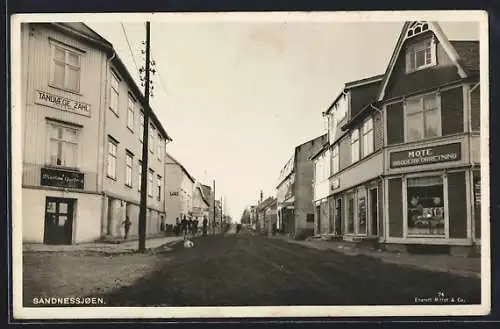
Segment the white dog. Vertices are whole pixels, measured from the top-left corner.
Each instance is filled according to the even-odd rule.
[[[191,240],[185,240],[184,243],[184,247],[187,248],[191,248],[195,245],[194,244]]]

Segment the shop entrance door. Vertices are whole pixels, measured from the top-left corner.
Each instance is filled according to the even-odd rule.
[[[342,222],[343,224],[342,217],[342,200],[343,199],[340,198],[336,199],[335,219],[335,234],[338,235],[342,235],[343,231]]]
[[[56,245],[65,244],[72,244],[73,219],[74,199],[46,197],[44,235],[44,244]]]
[[[378,193],[377,188],[375,188],[369,190],[370,209],[371,223],[371,234],[374,235],[378,235]]]

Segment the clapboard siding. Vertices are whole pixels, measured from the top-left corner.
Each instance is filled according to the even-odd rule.
[[[97,190],[98,173],[100,173],[98,157],[100,142],[99,135],[99,114],[105,96],[103,92],[104,84],[106,57],[105,53],[82,42],[74,39],[45,24],[32,24],[24,27],[23,34],[25,49],[22,53],[24,65],[22,69],[22,75],[24,79],[23,98],[23,116],[22,120],[24,141],[23,146],[23,161],[24,165],[23,184],[31,186],[38,186],[40,182],[40,175],[39,168],[48,163],[48,131],[46,125],[46,118],[51,118],[68,122],[83,126],[79,133],[78,167],[82,172],[93,173],[86,176],[86,190]],[[68,46],[77,48],[85,52],[81,57],[80,79],[80,93],[73,93],[50,86],[51,68],[52,57],[51,52],[50,40],[55,40]],[[42,91],[90,105],[90,117],[85,116],[35,103],[36,99],[36,90]]]

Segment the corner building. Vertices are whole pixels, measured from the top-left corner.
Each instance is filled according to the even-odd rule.
[[[384,207],[386,214],[382,239],[386,244],[405,249],[416,249],[425,245],[455,253],[467,252],[472,246],[480,245],[480,96],[479,73],[479,41],[454,41],[447,38],[436,22],[407,22],[403,28],[377,95],[376,107],[383,111],[385,124],[384,177],[384,192],[386,196]]]
[[[139,198],[137,180],[140,143],[138,138],[140,110],[143,100],[140,92],[110,43],[82,23],[26,23],[21,26],[22,50],[22,104],[23,168],[22,185],[23,219],[23,243],[70,244],[94,241],[105,236],[122,237],[122,220],[128,215],[133,224],[129,235],[137,235],[137,216],[133,209],[138,206]],[[151,191],[148,204],[149,212],[149,234],[153,234],[165,211],[163,199],[154,198],[165,185],[163,176],[156,176],[148,187]],[[165,148],[165,140],[170,139],[153,113],[151,122],[157,129],[157,147]],[[164,172],[161,161],[157,166],[150,155],[151,170],[160,173]],[[127,97],[136,101],[132,104],[128,102]]]

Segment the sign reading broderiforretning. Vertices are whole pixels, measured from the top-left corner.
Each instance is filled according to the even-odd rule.
[[[35,103],[47,106],[61,110],[66,111],[72,112],[78,114],[90,117],[90,105],[85,103],[70,99],[64,97],[51,94],[43,91],[35,90]]]
[[[440,145],[436,146],[393,152],[390,155],[390,167],[395,168],[420,165],[423,165],[461,160],[461,143],[452,143],[450,144]]]

